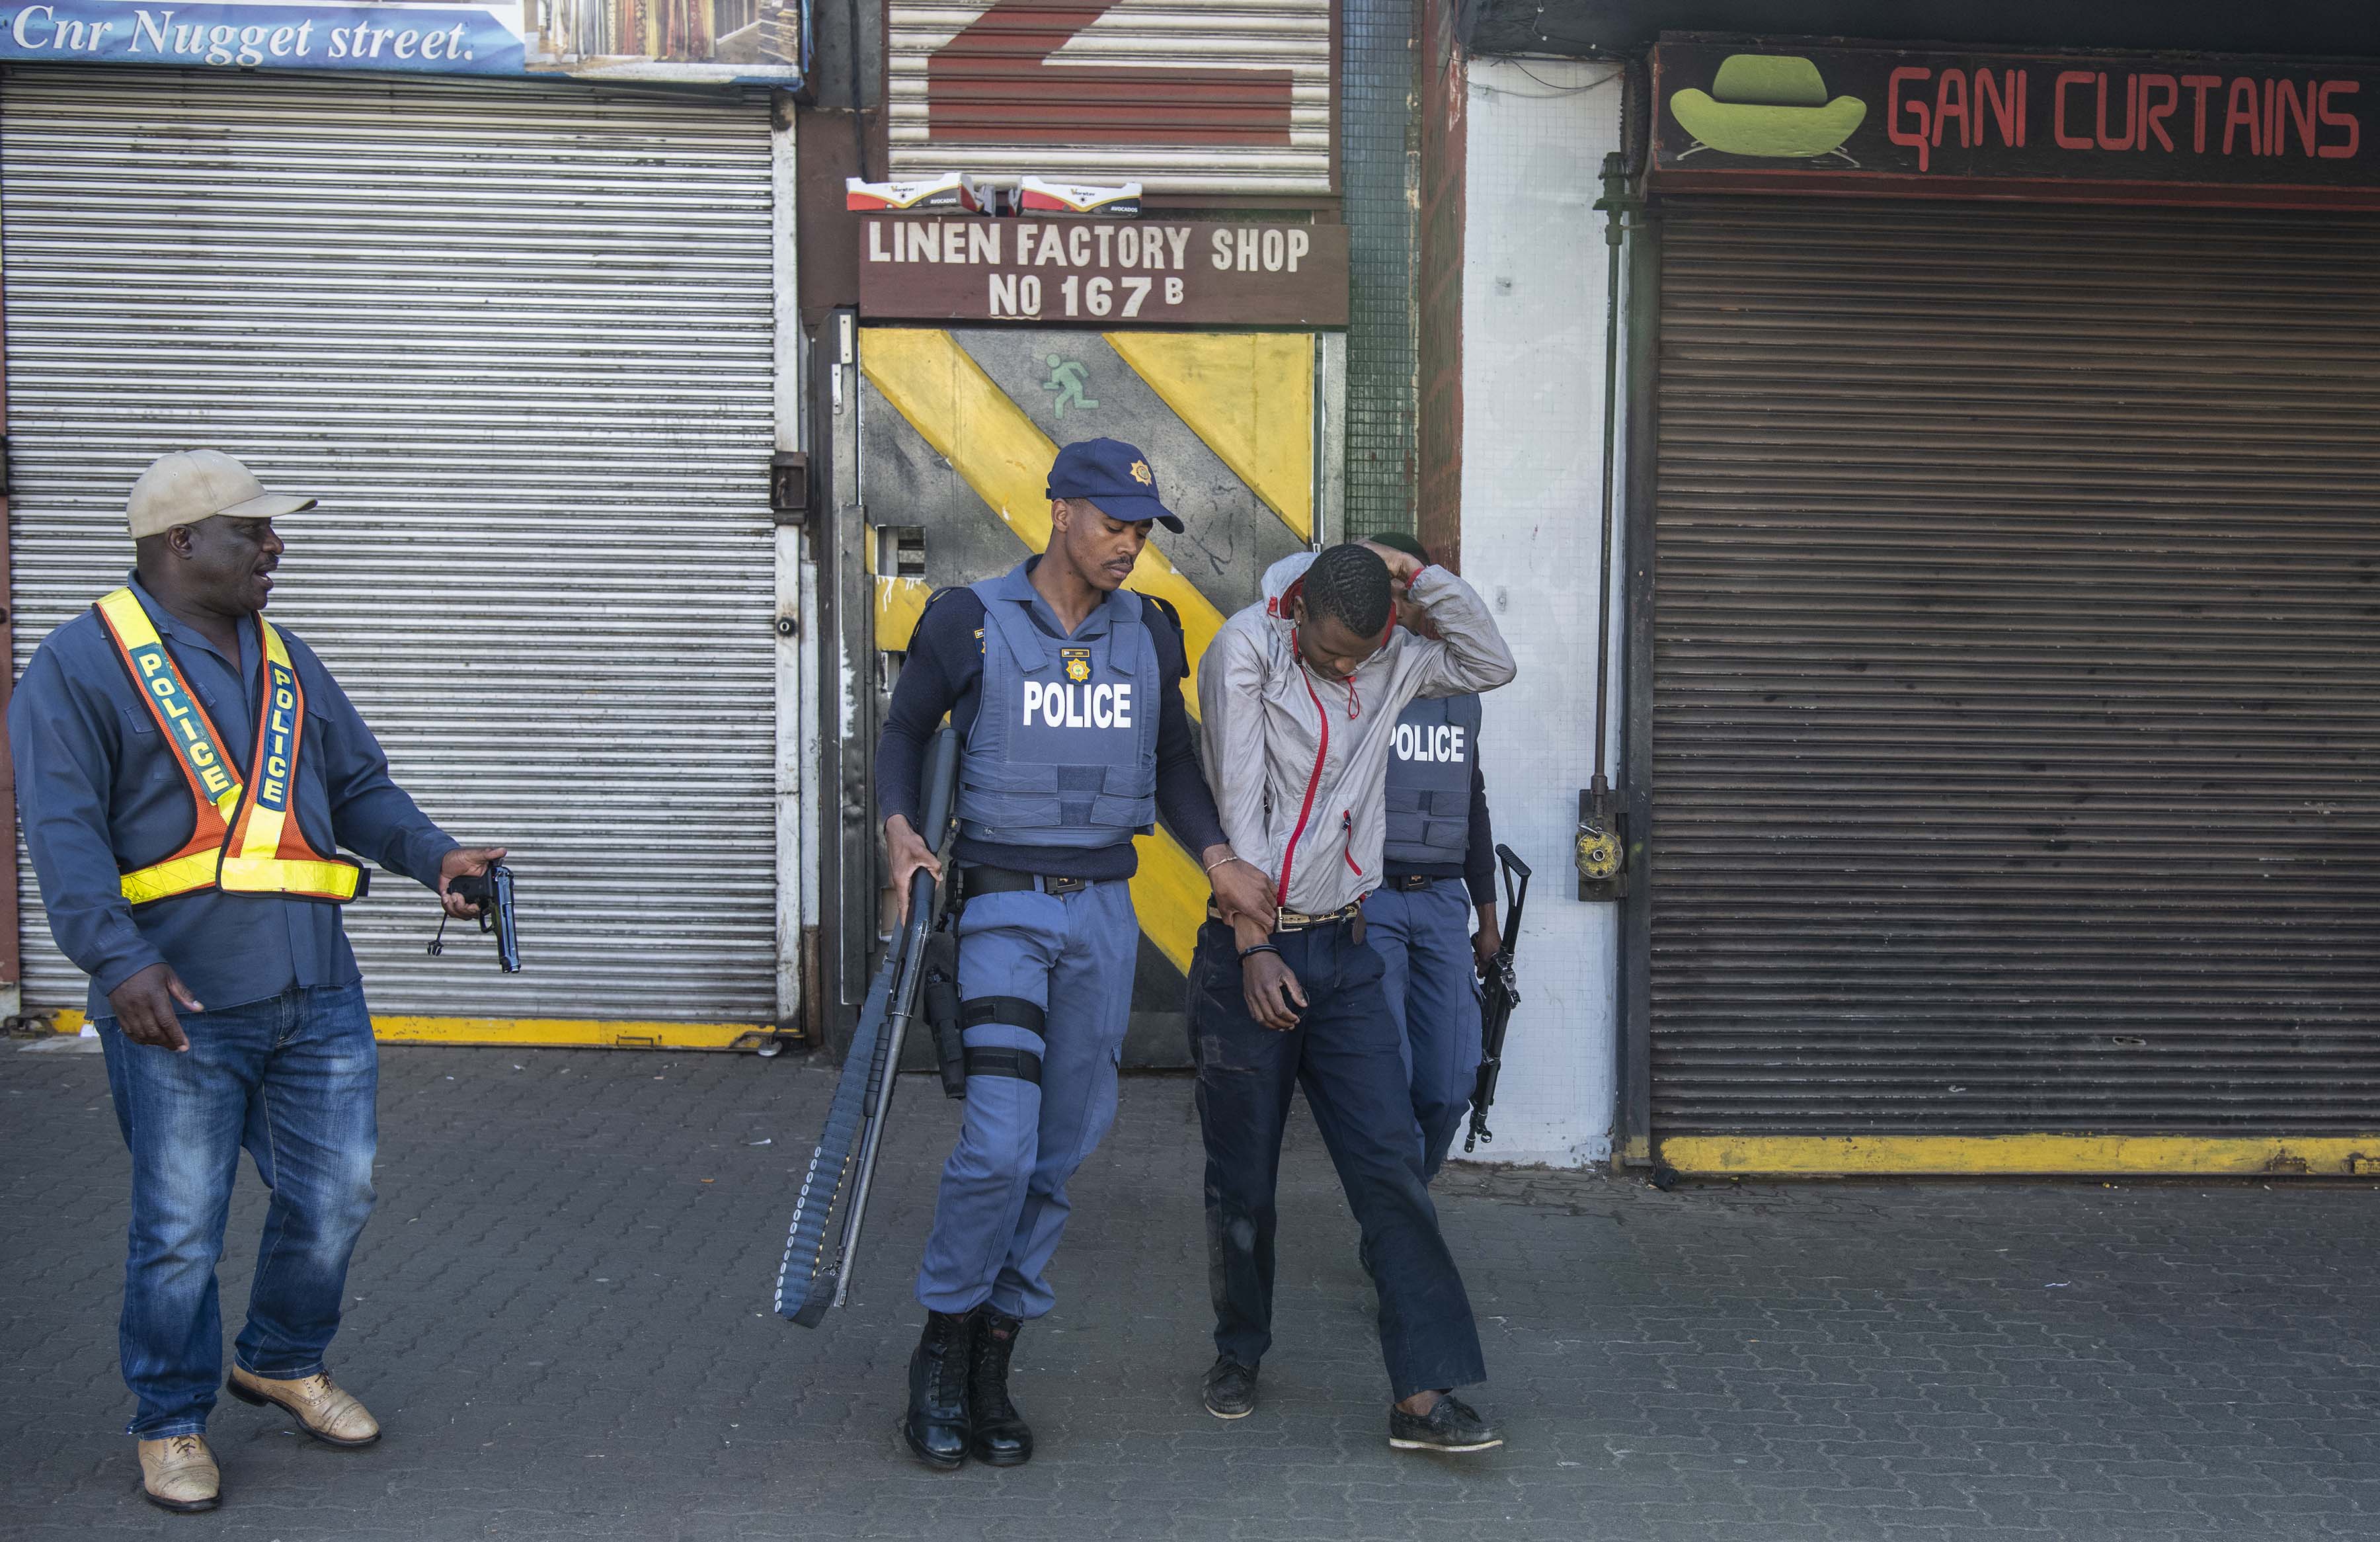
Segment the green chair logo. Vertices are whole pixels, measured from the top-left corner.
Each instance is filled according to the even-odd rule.
[[[1866,103],[1849,95],[1829,99],[1815,63],[1800,56],[1734,55],[1722,61],[1709,91],[1690,88],[1673,92],[1670,104],[1674,116],[1694,137],[1694,142],[1679,159],[1708,150],[1733,155],[1761,158],[1814,159],[1832,155],[1855,167],[1859,164],[1840,148],[1865,117]]]

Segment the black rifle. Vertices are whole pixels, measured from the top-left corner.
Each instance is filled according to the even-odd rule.
[[[905,1038],[918,996],[937,892],[932,872],[920,868],[911,880],[906,921],[870,985],[820,1135],[797,1197],[775,1291],[775,1310],[800,1326],[816,1327],[829,1307],[844,1304]],[[938,855],[949,835],[959,745],[954,731],[944,727],[930,742],[927,756],[920,839]],[[829,1218],[847,1187],[850,1191],[832,1258],[826,1257]]]
[[[447,892],[477,907],[479,929],[482,933],[494,930],[501,970],[507,973],[521,971],[515,916],[515,881],[511,868],[500,863],[492,865],[483,875],[462,874],[450,880]],[[428,947],[432,957],[442,953],[444,922],[442,917],[439,938]]]
[[[1481,1141],[1492,1143],[1493,1137],[1487,1125],[1487,1116],[1495,1098],[1510,1017],[1520,998],[1512,962],[1532,869],[1507,846],[1500,844],[1495,850],[1502,869],[1507,905],[1500,947],[1488,962],[1483,990],[1483,1054],[1473,1088],[1464,1149],[1467,1154]],[[1512,880],[1516,872],[1520,880],[1516,889]]]

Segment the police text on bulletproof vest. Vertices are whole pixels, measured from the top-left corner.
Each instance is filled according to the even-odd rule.
[[[1393,753],[1401,760],[1419,762],[1467,763],[1466,729],[1461,725],[1443,723],[1433,725],[1401,722],[1396,727],[1392,741]]]
[[[1032,726],[1038,714],[1043,725],[1052,727],[1089,727],[1128,729],[1132,727],[1132,686],[1128,684],[1081,685],[1026,681],[1023,683],[1021,726]]]

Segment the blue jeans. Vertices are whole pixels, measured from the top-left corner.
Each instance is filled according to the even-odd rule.
[[[1482,1012],[1471,934],[1475,911],[1462,879],[1439,879],[1415,891],[1382,887],[1364,899],[1367,941],[1382,955],[1385,971],[1383,990],[1404,1051],[1427,1179],[1434,1179],[1463,1123],[1482,1052]]]
[[[964,1002],[997,999],[1043,1009],[1041,1033],[1018,1024],[1014,1009],[964,1030],[969,1048],[1019,1050],[1041,1058],[1039,1082],[1002,1075],[970,1075],[960,1137],[946,1163],[917,1284],[917,1298],[932,1312],[964,1313],[987,1301],[1005,1315],[1032,1319],[1049,1313],[1056,1298],[1045,1276],[1071,1213],[1068,1182],[1111,1128],[1117,1110],[1117,1069],[1128,1021],[1140,935],[1126,881],[1113,880],[1060,896],[1026,890],[966,898],[957,918],[959,987]]]
[[[1309,1002],[1296,1027],[1285,1032],[1266,1029],[1246,1010],[1232,929],[1210,920],[1201,929],[1189,979],[1189,1028],[1206,1160],[1205,1202],[1217,1349],[1243,1366],[1256,1367],[1270,1345],[1280,1152],[1293,1090],[1301,1085],[1361,1230],[1361,1252],[1378,1293],[1378,1329],[1394,1400],[1484,1380],[1484,1361],[1464,1285],[1440,1232],[1423,1173],[1399,1037],[1382,991],[1380,956],[1343,924],[1271,937]]]
[[[133,1193],[120,1338],[123,1375],[140,1404],[127,1432],[146,1439],[202,1432],[224,1375],[216,1274],[240,1147],[246,1147],[272,1196],[236,1362],[252,1374],[279,1380],[315,1374],[338,1327],[350,1254],[373,1204],[377,1053],[361,985],[298,989],[240,1007],[180,1016],[190,1048],[185,1054],[130,1041],[112,1017],[98,1020],[114,1105],[133,1161]]]

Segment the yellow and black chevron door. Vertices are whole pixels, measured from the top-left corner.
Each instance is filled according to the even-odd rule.
[[[1146,452],[1166,501],[1188,527],[1180,536],[1158,528],[1129,587],[1167,600],[1183,617],[1195,688],[1196,663],[1225,617],[1258,599],[1265,568],[1314,540],[1318,485],[1317,337],[1313,334],[879,328],[860,332],[860,484],[876,602],[875,646],[888,655],[905,651],[917,615],[932,590],[998,575],[1045,545],[1050,534],[1046,475],[1060,444],[1100,436],[1126,440]],[[1197,864],[1163,831],[1143,839],[1134,897],[1144,933],[1130,1054],[1141,1062],[1180,1062],[1183,980],[1208,891]]]

